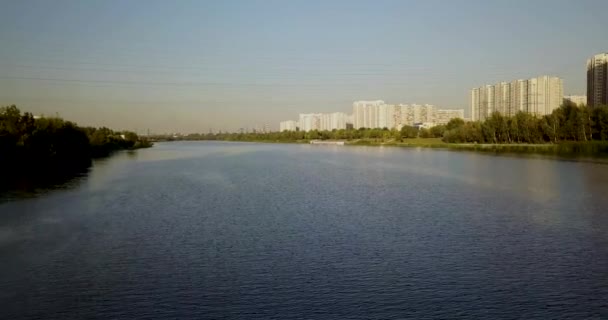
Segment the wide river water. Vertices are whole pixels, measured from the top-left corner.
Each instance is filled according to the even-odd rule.
[[[95,163],[88,174],[57,186],[30,193],[11,192],[0,195],[0,319],[406,319],[608,319],[608,165],[424,149],[198,142],[158,143],[154,148],[121,153]]]

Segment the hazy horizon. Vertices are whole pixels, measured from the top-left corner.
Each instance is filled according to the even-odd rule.
[[[105,126],[142,132],[206,132],[210,129],[231,131],[265,125],[277,130],[279,121],[297,119],[298,113],[325,112],[351,112],[354,100],[382,100],[392,103],[429,103],[445,109],[468,109],[468,90],[481,85],[545,75],[560,76],[564,81],[564,94],[586,94],[585,63],[593,54],[608,51],[604,13],[608,11],[608,2],[597,0],[583,1],[510,1],[506,3],[479,1],[229,1],[204,2],[200,1],[3,1],[0,5],[0,106],[16,104],[20,109],[38,114],[59,115],[83,125]]]

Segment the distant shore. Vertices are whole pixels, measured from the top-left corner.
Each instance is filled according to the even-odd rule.
[[[343,141],[345,146],[399,147],[406,148],[420,148],[441,149],[455,151],[480,152],[481,153],[503,155],[513,154],[522,155],[539,155],[563,159],[580,160],[603,163],[608,163],[608,142],[603,141],[583,142],[570,142],[535,144],[500,144],[478,143],[446,143],[440,138],[408,138],[401,141],[372,139],[334,140],[335,139],[322,140],[327,142],[334,141]],[[175,140],[162,140],[166,142],[175,141],[202,141],[235,142],[265,143],[276,144],[310,144],[310,140],[303,139],[301,140],[181,140],[177,139]],[[324,147],[322,144],[318,147]]]
[[[567,142],[555,143],[533,144],[510,144],[470,143],[448,143],[444,142],[439,138],[416,138],[412,139],[405,139],[401,142],[393,141],[386,141],[386,142],[362,140],[346,142],[346,145],[388,146],[403,147],[435,148],[459,151],[468,151],[501,154],[533,154],[553,156],[569,158],[587,158],[604,159],[608,160],[608,142],[603,141],[583,142]]]

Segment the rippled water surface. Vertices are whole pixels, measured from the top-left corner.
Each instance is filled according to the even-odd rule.
[[[52,189],[39,190],[34,194],[4,194],[0,198],[0,319],[175,319],[536,319],[608,319],[608,165],[529,158],[499,157],[473,153],[393,148],[225,143],[159,143],[155,148],[120,154],[96,163],[89,174]]]

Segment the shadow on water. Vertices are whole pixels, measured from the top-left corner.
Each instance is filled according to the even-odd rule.
[[[92,161],[80,166],[69,168],[62,167],[46,168],[41,168],[26,170],[19,170],[3,175],[0,181],[0,203],[23,199],[36,197],[43,194],[46,194],[54,190],[64,190],[73,188],[79,185],[89,173],[92,167]]]

